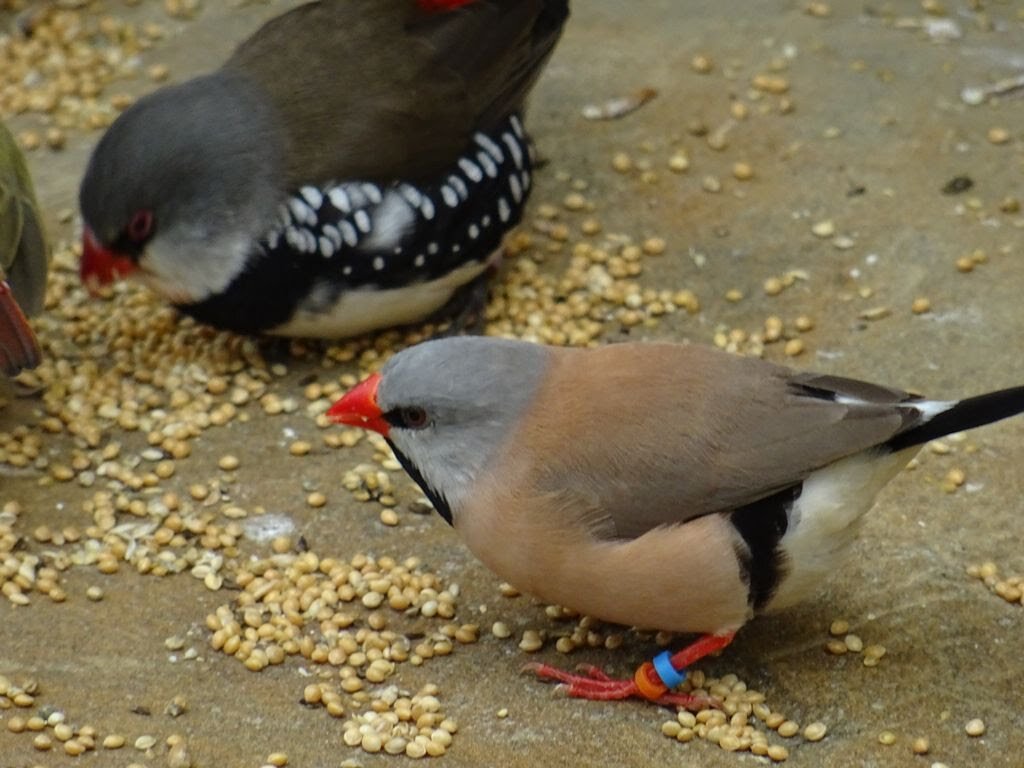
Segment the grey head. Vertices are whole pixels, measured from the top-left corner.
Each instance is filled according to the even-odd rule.
[[[79,198],[88,240],[101,254],[129,261],[141,279],[176,303],[196,302],[224,289],[242,269],[260,237],[272,226],[285,193],[282,184],[283,143],[273,107],[258,86],[236,73],[221,71],[157,91],[139,100],[113,123],[94,150],[81,185]]]
[[[441,514],[452,524],[479,474],[499,450],[534,397],[548,367],[550,351],[543,346],[520,341],[481,337],[454,337],[427,342],[399,352],[382,368],[376,403],[391,427],[387,438],[405,468],[427,494]]]

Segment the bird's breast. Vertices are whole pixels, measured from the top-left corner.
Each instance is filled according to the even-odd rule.
[[[455,515],[455,527],[477,557],[503,579],[535,597],[608,621],[645,628],[684,632],[714,632],[735,630],[749,618],[748,589],[736,554],[739,538],[725,515],[708,515],[679,525],[656,528],[637,538],[614,540],[596,538],[584,523],[590,516],[587,510],[573,508],[571,500],[556,495],[498,491],[483,486],[466,508]]]

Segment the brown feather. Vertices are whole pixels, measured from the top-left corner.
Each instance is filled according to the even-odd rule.
[[[474,129],[486,129],[520,107],[559,36],[562,18],[557,14],[545,15],[546,0],[479,0],[455,11],[427,13],[411,0],[322,0],[305,4],[270,21],[237,49],[224,68],[244,74],[263,88],[282,117],[288,140],[288,180],[295,184],[350,178],[387,182],[399,177],[412,181],[433,177],[448,167],[469,142]]]
[[[736,557],[729,556],[741,542],[724,515],[710,515],[683,525],[664,527],[627,541],[610,541],[582,534],[594,510],[572,493],[537,493],[525,482],[531,469],[513,457],[474,489],[474,494],[456,520],[456,527],[469,547],[485,565],[518,588],[551,603],[563,605],[603,620],[647,628],[686,632],[715,632],[738,629],[750,616],[746,589]]]
[[[628,344],[589,350],[553,349],[550,371],[521,423],[505,443],[529,454],[530,473],[523,482],[540,493],[565,490],[596,511],[589,525],[602,537],[634,538],[656,528],[743,506],[801,481],[815,469],[883,442],[903,428],[907,417],[897,405],[910,397],[905,393],[836,377],[813,377],[759,360],[738,357],[700,346]],[[845,404],[803,393],[799,385],[809,385],[857,398],[870,398],[866,403]],[[573,444],[566,446],[566,435],[573,435]]]

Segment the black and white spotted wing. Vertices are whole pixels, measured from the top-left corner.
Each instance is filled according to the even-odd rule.
[[[483,263],[498,249],[505,234],[520,221],[532,181],[532,150],[518,117],[512,115],[491,135],[476,133],[469,148],[442,177],[428,185],[415,186],[400,180],[386,186],[363,181],[345,181],[317,187],[303,186],[281,206],[279,219],[248,263],[246,270],[223,292],[203,302],[180,307],[200,320],[246,332],[266,331],[287,324],[297,310],[328,312],[347,292],[397,289],[438,280],[472,263]]]

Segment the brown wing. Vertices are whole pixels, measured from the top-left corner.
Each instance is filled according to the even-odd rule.
[[[484,128],[518,109],[558,38],[567,9],[566,0],[479,0],[455,11],[426,13],[412,0],[322,0],[303,5],[269,22],[240,47],[224,67],[247,74],[266,90],[282,117],[289,140],[289,180],[296,184],[344,178],[390,181],[399,176],[413,180],[430,177],[450,165],[467,144],[474,129]]]
[[[534,482],[541,488],[568,488],[607,515],[594,526],[597,535],[637,536],[653,528],[743,506],[803,480],[816,468],[886,441],[916,417],[915,409],[904,406],[911,398],[904,392],[842,378],[799,373],[772,364],[697,346],[628,344],[588,351],[560,350],[550,375],[514,443],[529,446],[532,455],[546,457],[534,463]],[[564,446],[565,435],[575,435],[573,446]]]
[[[24,158],[7,128],[0,123],[0,279],[7,278],[21,308],[31,316],[42,310],[48,266],[48,253],[32,182]]]

